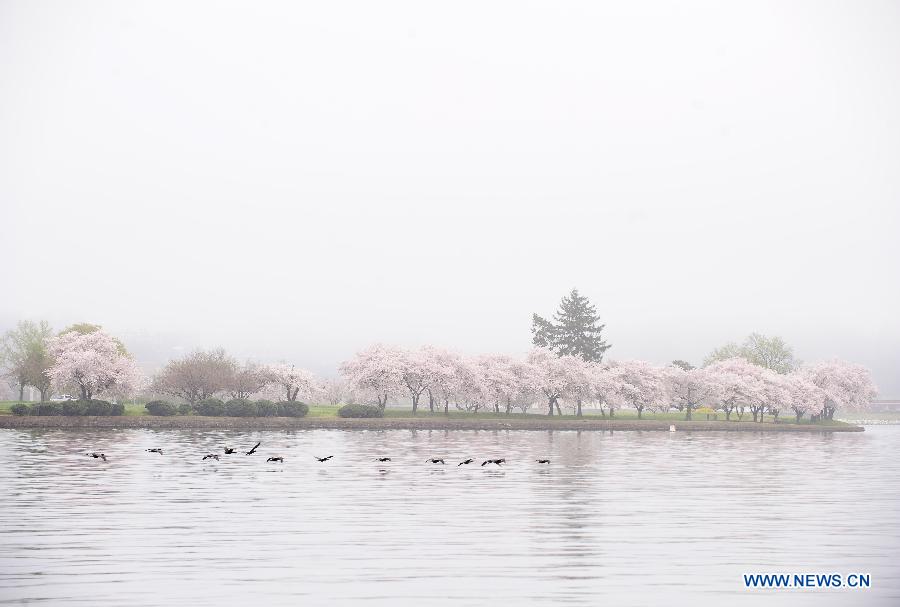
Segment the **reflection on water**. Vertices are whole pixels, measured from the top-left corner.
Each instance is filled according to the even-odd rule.
[[[49,604],[134,605],[342,604],[350,602],[392,605],[663,604],[900,605],[900,427],[877,427],[860,434],[804,434],[481,431],[314,431],[249,433],[197,431],[0,431],[0,603],[44,601]],[[873,587],[868,590],[744,590],[741,573],[871,572]],[[200,457],[228,445],[246,449],[262,440],[257,456],[231,455],[203,462]],[[507,458],[503,467],[477,465],[485,458]],[[107,453],[107,463],[83,455],[95,449]],[[424,463],[430,457],[447,457],[447,466]],[[469,456],[479,460],[468,467],[455,464]],[[285,456],[284,464],[264,462],[273,455]],[[334,460],[319,464],[313,456],[333,455]],[[162,446],[162,457],[143,450]],[[392,462],[375,462],[376,456],[391,456]],[[549,456],[549,467],[534,462]]]

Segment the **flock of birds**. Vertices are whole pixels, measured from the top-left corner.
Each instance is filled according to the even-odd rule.
[[[481,463],[481,467],[491,464],[498,466],[502,466],[507,460],[500,458],[498,459],[489,459],[485,460]],[[90,452],[85,454],[93,458],[108,461],[106,455],[101,452]],[[428,458],[425,463],[446,465],[444,458]],[[220,455],[216,453],[209,453],[202,457],[203,461],[210,459],[220,461]],[[268,463],[273,462],[284,463],[284,456],[272,456],[265,461]],[[477,461],[472,458],[468,458],[457,463],[457,467],[472,464]],[[260,441],[249,450],[243,453],[246,455],[253,455],[261,445]],[[147,452],[162,455],[164,454],[163,449],[158,447],[146,449]],[[229,447],[224,447],[224,455],[230,455],[238,452],[235,448]],[[330,455],[325,457],[312,456],[321,463],[331,460],[334,456]],[[378,457],[374,460],[383,463],[392,461],[391,457]],[[535,459],[538,464],[550,464],[550,459]]]

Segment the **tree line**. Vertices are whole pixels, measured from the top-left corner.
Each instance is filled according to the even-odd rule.
[[[831,419],[838,408],[865,408],[877,393],[867,368],[837,359],[804,366],[794,359],[791,349],[780,339],[752,333],[742,344],[728,344],[711,352],[700,369],[680,360],[662,366],[639,360],[603,360],[609,345],[603,340],[597,314],[588,300],[573,290],[550,322],[535,315],[533,326],[534,348],[523,358],[492,354],[468,357],[433,345],[411,350],[379,343],[364,349],[339,366],[340,379],[321,380],[308,370],[287,363],[261,364],[250,361],[241,363],[221,349],[199,350],[168,362],[152,378],[145,377],[123,344],[96,325],[81,323],[54,334],[47,323],[22,322],[2,337],[0,356],[6,378],[19,389],[20,401],[26,386],[38,388],[43,402],[56,391],[71,391],[87,402],[101,395],[165,395],[182,400],[190,406],[220,395],[241,401],[253,397],[285,402],[371,403],[383,411],[389,402],[408,399],[414,415],[425,405],[429,410],[507,413],[545,406],[547,415],[561,415],[565,409],[581,417],[585,404],[598,407],[602,415],[612,417],[619,408],[634,409],[640,418],[645,412],[683,411],[687,420],[701,406],[743,419],[748,411],[755,421],[789,412],[799,421],[805,416]]]

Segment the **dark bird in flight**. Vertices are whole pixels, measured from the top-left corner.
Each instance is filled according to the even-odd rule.
[[[157,453],[161,455],[163,454],[163,450],[160,448],[151,448],[146,450],[151,453]]]
[[[258,442],[252,449],[247,452],[246,451],[246,455],[251,455],[255,453],[257,449],[261,444],[261,442]]]
[[[458,463],[458,466],[471,464],[472,463],[474,462],[474,459],[468,458],[470,459],[467,459]]]
[[[548,459],[537,459],[536,462],[540,464],[550,464],[550,460]]]
[[[380,458],[376,458],[376,461],[382,462],[386,462],[391,461],[391,458],[389,457],[378,457]]]
[[[329,460],[334,457],[333,455],[329,455],[329,456],[321,458],[317,456],[313,456],[320,462],[325,462]]]
[[[484,461],[481,465],[481,466],[485,466],[487,464],[495,464],[499,466],[500,465],[504,463],[505,463],[505,459],[489,459]]]
[[[233,454],[235,453],[235,449],[234,448],[226,447],[224,449],[224,453],[227,454]]]
[[[440,458],[432,458],[425,461],[428,463],[437,464],[439,463],[443,465],[445,463],[444,459]]]
[[[217,454],[207,454],[202,458],[204,461],[208,459],[215,459],[217,462],[219,459],[219,455]]]
[[[267,459],[267,463],[270,462],[282,462],[283,464],[284,458],[280,456],[276,457],[270,457]]]
[[[102,459],[103,461],[107,461],[107,459],[104,453],[98,452],[92,452],[90,453],[86,453],[86,455],[90,456],[96,459]]]

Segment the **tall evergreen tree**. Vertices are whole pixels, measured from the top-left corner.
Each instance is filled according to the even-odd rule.
[[[602,331],[606,326],[599,323],[599,318],[594,307],[587,298],[580,295],[577,289],[573,289],[569,295],[562,298],[559,309],[554,315],[551,322],[534,313],[532,323],[533,345],[550,348],[559,355],[573,355],[590,362],[601,362],[605,351],[612,347],[602,339]]]

